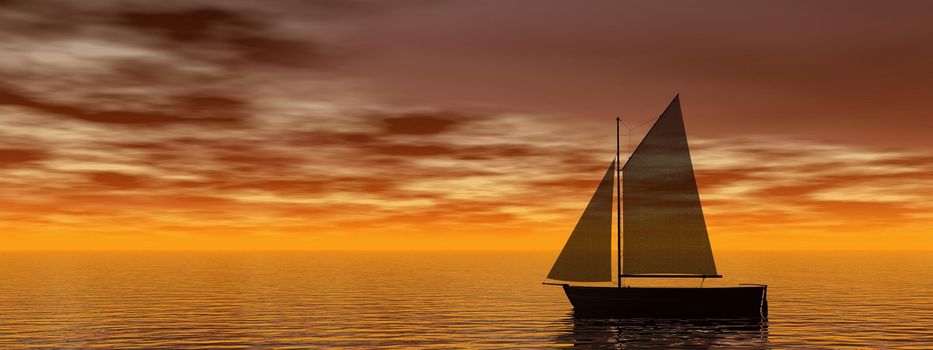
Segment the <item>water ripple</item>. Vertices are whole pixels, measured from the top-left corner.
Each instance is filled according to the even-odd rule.
[[[712,320],[576,319],[560,288],[539,284],[553,259],[552,254],[520,253],[3,253],[0,269],[0,348],[107,348],[240,349],[271,348],[290,349],[332,347],[349,348],[533,348],[566,347],[635,349],[640,348],[930,348],[933,344],[933,258],[917,253],[721,253],[716,261],[728,278],[715,283],[757,282],[769,284],[770,319],[764,320]]]

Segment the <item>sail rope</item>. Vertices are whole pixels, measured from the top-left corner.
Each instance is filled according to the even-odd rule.
[[[625,122],[625,121],[620,119],[620,122],[623,127],[625,127],[628,132],[628,147],[627,152],[630,158],[632,151],[632,131],[637,130],[643,128],[651,123],[657,119],[653,118],[636,125],[630,128]]]

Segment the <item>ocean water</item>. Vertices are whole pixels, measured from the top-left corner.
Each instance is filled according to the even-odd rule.
[[[933,348],[933,253],[802,252],[717,252],[717,265],[726,278],[706,284],[765,283],[769,285],[770,318],[760,321],[722,320],[650,320],[576,319],[560,287],[540,284],[556,253],[436,253],[414,252],[368,253],[354,252],[146,253],[0,253],[0,348],[206,348],[229,349],[256,348],[540,348],[563,347],[598,348],[806,348]]]

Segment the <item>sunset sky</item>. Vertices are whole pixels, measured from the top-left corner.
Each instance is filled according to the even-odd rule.
[[[933,250],[933,4],[925,1],[333,1],[0,1],[0,250],[455,249],[504,249],[559,250],[615,153],[614,117],[622,115],[635,144],[675,94],[679,94],[713,249],[840,249]]]

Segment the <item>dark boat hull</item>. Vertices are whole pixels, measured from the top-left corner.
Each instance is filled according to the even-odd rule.
[[[622,288],[577,286],[563,285],[564,290],[574,309],[574,315],[580,317],[623,317],[686,318],[726,318],[749,317],[767,317],[766,285],[728,287],[690,288],[658,287],[626,287]]]

